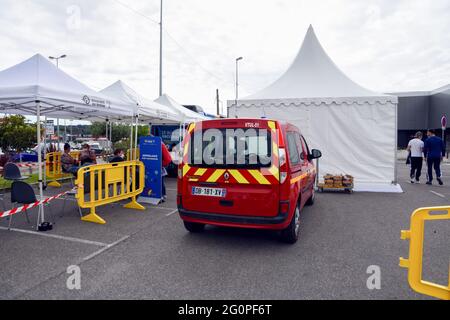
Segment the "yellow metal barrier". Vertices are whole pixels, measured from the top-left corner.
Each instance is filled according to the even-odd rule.
[[[79,161],[80,156],[81,152],[82,151],[72,151],[68,153],[71,155],[70,156],[76,160]]]
[[[127,161],[135,160],[139,160],[140,156],[140,149],[138,148],[134,148],[132,149],[128,149],[127,152],[126,157]],[[136,153],[136,159],[132,159],[134,158],[135,151]]]
[[[410,230],[401,230],[401,240],[410,240],[409,249],[409,259],[400,258],[400,266],[408,269],[408,281],[412,289],[420,293],[441,299],[450,300],[450,265],[449,268],[449,282],[447,286],[436,284],[422,280],[423,256],[424,230],[425,221],[440,220],[450,220],[450,207],[433,207],[429,208],[422,208],[418,209],[412,214]],[[442,214],[438,212],[447,212]]]
[[[71,176],[68,174],[66,174],[62,172],[62,166],[61,159],[62,153],[60,152],[52,152],[46,154],[46,173],[47,177],[55,180],[48,183],[48,186],[57,187],[57,188],[61,187],[61,184],[55,179],[59,179],[61,178]]]
[[[96,207],[126,199],[131,199],[131,202],[125,205],[125,208],[141,210],[145,210],[145,208],[137,202],[137,196],[142,193],[144,186],[144,175],[145,169],[143,163],[139,161],[128,161],[126,162],[94,165],[80,168],[77,174],[77,178],[76,182],[78,189],[76,196],[78,204],[81,208],[89,208],[91,213],[81,219],[85,221],[102,224],[107,223],[101,217],[96,214]]]

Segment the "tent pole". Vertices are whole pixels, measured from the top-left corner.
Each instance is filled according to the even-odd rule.
[[[37,131],[38,153],[38,170],[39,192],[40,197],[39,201],[43,199],[43,187],[42,174],[43,176],[42,167],[42,148],[41,143],[40,110],[40,102],[38,101],[36,106],[37,112]],[[40,223],[40,222],[44,222],[45,217],[44,214],[44,208],[42,204],[39,207],[37,223],[37,229]]]
[[[139,115],[136,116],[136,120],[135,137],[135,142],[134,147],[135,145],[134,152],[134,160],[138,160],[137,157],[137,153],[138,137],[139,120]]]
[[[46,147],[47,139],[47,133],[46,126],[44,129],[44,145],[43,143],[44,149],[43,153],[44,157],[44,162],[46,159],[46,155],[47,151]],[[44,180],[44,186],[48,185],[47,184],[47,177],[45,173],[43,180]],[[45,126],[47,125],[47,117],[46,115],[44,119],[45,123]],[[45,165],[47,166],[48,164],[46,163]],[[51,146],[51,143],[50,144]],[[45,171],[46,173],[46,170]]]
[[[130,150],[129,154],[130,160],[133,160],[133,129],[134,115],[131,120],[130,137]]]
[[[395,137],[394,156],[394,179],[393,184],[396,185],[398,184],[398,175],[397,158],[398,138],[398,103],[396,103],[395,106]]]
[[[60,149],[60,143],[59,145],[60,139],[60,131],[59,118],[57,118],[57,138],[58,136],[57,141],[57,150],[59,153]]]
[[[111,120],[109,120],[109,138],[111,142],[111,146],[113,149],[112,142],[112,132],[113,122],[112,124]]]

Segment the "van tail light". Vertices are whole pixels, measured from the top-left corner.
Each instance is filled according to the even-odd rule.
[[[282,214],[289,214],[289,201],[280,201],[279,206],[279,213]]]
[[[285,148],[279,148],[279,164],[280,180],[280,184],[283,184],[286,180],[288,175],[287,172],[287,166],[286,153]]]

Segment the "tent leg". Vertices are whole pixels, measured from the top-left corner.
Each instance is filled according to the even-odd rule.
[[[394,156],[394,179],[393,184],[396,185],[398,184],[398,173],[397,158],[398,138],[398,104],[396,104],[395,107],[395,137]]]
[[[138,137],[138,133],[139,121],[139,117],[137,114],[136,118],[136,122],[135,135],[135,139],[134,148],[135,146],[134,153],[134,158],[133,158],[134,160],[138,160],[137,157],[137,153]]]
[[[133,134],[133,130],[134,116],[133,116],[131,120],[130,133],[130,148],[129,157],[131,158],[127,160],[133,160],[133,138],[134,138]]]
[[[43,182],[42,178],[43,174],[42,169],[42,154],[41,137],[40,116],[40,102],[37,102],[37,125],[37,131],[38,153],[38,171],[39,191],[40,199],[44,199],[43,194]],[[38,228],[41,222],[44,222],[45,217],[43,204],[42,206],[42,203],[39,207],[38,211],[37,228]]]

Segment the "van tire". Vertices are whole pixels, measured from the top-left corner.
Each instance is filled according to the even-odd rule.
[[[305,204],[305,205],[310,206],[314,205],[315,199],[315,191],[313,188],[312,193],[311,197],[307,200],[307,202]]]
[[[290,223],[288,227],[285,229],[281,231],[280,238],[281,241],[289,244],[293,244],[297,242],[299,236],[300,230],[299,231],[300,221],[300,214],[301,212],[300,207],[300,203],[298,203],[297,207],[296,207]]]
[[[188,222],[184,221],[184,225],[187,230],[192,233],[199,233],[203,231],[204,231],[205,226],[204,224]]]

